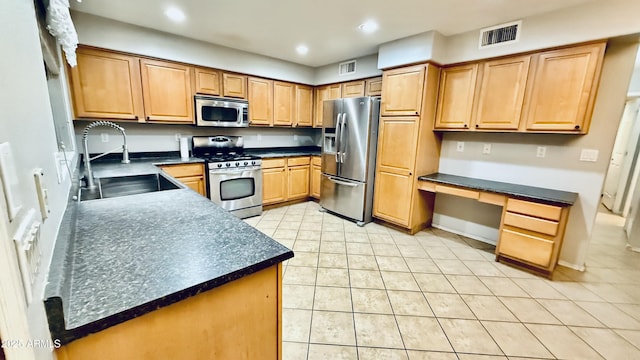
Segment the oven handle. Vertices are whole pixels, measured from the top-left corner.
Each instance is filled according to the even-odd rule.
[[[210,175],[230,175],[241,174],[247,171],[258,171],[261,169],[259,168],[243,168],[241,169],[234,170],[230,170],[222,169],[224,170],[218,169],[208,171]]]
[[[351,187],[356,187],[359,185],[339,180],[333,177],[329,176],[327,176],[329,180],[337,184],[346,186]]]

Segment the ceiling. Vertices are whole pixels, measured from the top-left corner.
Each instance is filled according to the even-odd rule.
[[[305,65],[315,67],[376,53],[380,44],[426,31],[435,30],[446,36],[460,33],[584,3],[603,0],[367,0],[230,0],[84,0],[80,3],[71,0],[71,9],[141,26]],[[174,22],[165,16],[164,11],[172,5],[182,9],[187,18],[181,22]],[[380,27],[375,33],[365,34],[358,30],[358,26],[368,20],[375,20]],[[294,48],[303,43],[310,49],[306,55],[299,55]]]

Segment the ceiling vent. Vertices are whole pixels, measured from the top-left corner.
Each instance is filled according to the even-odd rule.
[[[356,72],[356,60],[353,60],[345,62],[339,64],[339,70],[338,74],[340,75],[344,75],[353,74]]]
[[[522,24],[521,20],[482,29],[480,32],[479,43],[479,49],[487,48],[499,45],[514,43],[519,41],[520,33]]]

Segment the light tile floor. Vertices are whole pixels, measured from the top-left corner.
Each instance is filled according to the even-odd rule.
[[[308,202],[266,211],[260,216],[245,221],[295,251],[295,257],[283,265],[283,360],[341,359],[345,360],[510,359],[640,359],[640,254],[625,250],[625,238],[619,217],[603,213],[599,214],[589,252],[586,273],[559,266],[552,282],[494,261],[494,246],[435,229],[430,229],[411,236],[374,223],[361,228],[350,222],[319,210],[317,203]]]

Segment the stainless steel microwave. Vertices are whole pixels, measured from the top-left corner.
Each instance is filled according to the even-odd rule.
[[[237,99],[217,97],[197,95],[195,97],[196,125],[201,126],[228,127],[249,127],[248,112],[248,101],[241,99]]]

